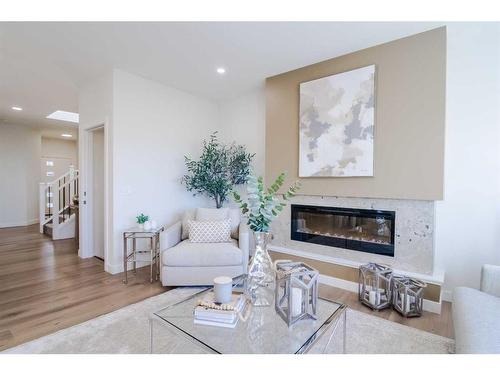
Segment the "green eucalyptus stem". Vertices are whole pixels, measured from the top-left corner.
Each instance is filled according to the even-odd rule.
[[[286,177],[285,173],[281,173],[268,189],[265,188],[262,177],[256,177],[252,174],[248,176],[247,187],[247,196],[245,200],[235,191],[231,192],[236,203],[238,203],[243,214],[248,219],[247,223],[252,230],[256,232],[268,232],[273,219],[283,210],[287,203],[297,192],[300,188],[300,183],[297,181],[291,186],[285,192],[279,196],[278,192],[284,183]]]

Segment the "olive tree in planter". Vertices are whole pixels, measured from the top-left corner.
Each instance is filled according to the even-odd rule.
[[[197,161],[185,155],[185,161],[188,172],[182,179],[188,190],[194,192],[194,195],[201,194],[215,200],[216,208],[221,208],[223,204],[227,199],[234,186],[245,183],[250,172],[251,162],[255,154],[247,153],[245,146],[233,144],[227,145],[220,143],[217,137],[217,132],[214,132],[208,141],[204,140],[202,154]]]

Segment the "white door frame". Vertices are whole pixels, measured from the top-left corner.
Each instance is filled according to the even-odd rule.
[[[110,216],[111,206],[109,155],[109,129],[107,118],[104,122],[88,128],[82,131],[80,135],[83,138],[81,143],[82,147],[80,169],[80,242],[79,257],[84,258],[94,257],[95,253],[93,247],[93,178],[93,132],[100,129],[104,129],[104,269],[108,271],[111,259],[110,228]]]

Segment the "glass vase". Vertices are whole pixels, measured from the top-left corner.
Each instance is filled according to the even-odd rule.
[[[268,244],[271,238],[271,234],[268,232],[254,232],[255,244],[255,253],[249,266],[246,288],[247,295],[250,299],[253,306],[269,306],[273,304],[274,292],[275,273],[272,261],[267,250]]]

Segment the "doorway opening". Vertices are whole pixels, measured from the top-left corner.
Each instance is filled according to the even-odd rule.
[[[39,209],[39,231],[55,240],[74,238],[78,245],[79,203],[78,141],[73,139],[73,135],[68,131],[64,135],[68,137],[57,137],[50,133],[40,136],[41,155],[40,162],[40,179],[38,195]]]
[[[105,200],[106,184],[105,174],[106,166],[105,127],[101,125],[85,131],[86,151],[84,156],[85,162],[84,176],[83,207],[85,211],[85,217],[82,221],[82,257],[95,257],[106,262],[106,213],[105,208],[106,204]]]

